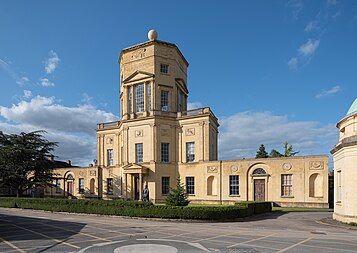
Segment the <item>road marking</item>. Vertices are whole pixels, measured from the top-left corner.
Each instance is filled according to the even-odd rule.
[[[19,248],[15,245],[8,241],[0,237],[0,241],[1,240],[6,244],[19,252],[24,253],[25,253],[27,252]]]
[[[213,237],[204,238],[197,240],[193,241],[195,242],[198,242],[206,240],[210,240],[222,237],[230,236],[240,234],[243,232],[233,232],[235,233],[231,233],[222,235],[218,235]]]
[[[28,231],[32,233],[37,234],[43,237],[47,238],[51,240],[53,240],[59,243],[59,244],[63,244],[68,246],[73,247],[78,249],[79,247],[70,243],[65,242],[46,235],[36,231],[29,229],[13,224],[12,225],[17,227],[26,231]]]
[[[242,244],[246,244],[250,242],[256,241],[266,238],[270,237],[276,234],[271,234],[263,237],[261,237],[254,239],[253,239],[239,243],[228,246],[227,247],[227,248],[231,248]]]
[[[285,252],[286,251],[302,244],[306,242],[311,240],[312,239],[314,238],[312,237],[310,237],[306,239],[290,246],[279,251],[277,253]]]

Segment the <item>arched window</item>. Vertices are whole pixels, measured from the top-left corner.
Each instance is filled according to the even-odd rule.
[[[90,194],[94,194],[95,192],[95,180],[93,177],[90,181]]]
[[[323,195],[323,183],[322,176],[318,173],[313,173],[309,178],[309,197],[322,197]]]
[[[266,175],[267,174],[265,170],[261,168],[258,168],[254,170],[252,174],[255,175]]]
[[[67,177],[67,180],[73,180],[73,178],[74,180],[73,175],[69,174]]]
[[[214,176],[209,176],[207,179],[207,195],[217,195],[216,182],[216,180]]]

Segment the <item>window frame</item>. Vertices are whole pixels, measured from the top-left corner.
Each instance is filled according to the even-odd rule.
[[[190,163],[195,161],[195,142],[186,142],[186,163]],[[192,145],[191,147],[189,146]]]
[[[160,73],[162,74],[166,74],[168,75],[169,73],[169,68],[170,70],[169,65],[170,64],[160,63]]]
[[[195,195],[195,177],[191,176],[187,176],[185,182],[186,180],[186,194],[189,195]]]
[[[132,103],[132,95],[133,89],[132,91],[132,86],[129,86],[128,89],[128,113],[132,113],[133,112]]]
[[[342,199],[342,174],[341,170],[338,170],[337,173],[337,197],[336,195],[337,199],[336,202],[341,203]]]
[[[162,195],[166,195],[170,193],[170,177],[162,177],[161,183]]]
[[[84,178],[79,178],[78,185],[79,194],[80,193],[84,193],[85,189],[84,182]]]
[[[107,148],[107,166],[112,166],[114,165],[113,154],[113,149],[109,148],[108,150]]]
[[[144,112],[145,104],[145,100],[144,96],[145,92],[144,93],[145,87],[144,83],[139,83],[134,85],[134,100],[135,104],[134,105],[136,114],[138,112]]]
[[[293,174],[281,174],[281,197],[293,197]]]
[[[240,195],[239,188],[239,175],[229,175],[229,195],[232,196],[238,196]],[[236,179],[238,180],[233,180]]]
[[[170,162],[170,143],[161,143],[161,162],[168,163]],[[164,148],[165,146],[165,150]]]
[[[161,111],[168,112],[169,110],[169,100],[170,92],[167,90],[161,90],[160,95],[160,101]]]
[[[143,143],[135,143],[135,163],[143,163]]]
[[[56,179],[56,193],[60,193],[61,191],[61,179]]]

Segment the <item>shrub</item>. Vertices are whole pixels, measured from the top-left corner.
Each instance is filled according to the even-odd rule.
[[[183,184],[181,184],[180,177],[177,180],[176,188],[171,188],[170,191],[169,195],[166,198],[166,205],[171,206],[187,206],[189,203],[188,197]]]

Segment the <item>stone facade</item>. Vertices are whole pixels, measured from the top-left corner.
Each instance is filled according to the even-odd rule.
[[[357,222],[357,193],[355,183],[357,179],[357,103],[357,99],[355,100],[346,116],[337,124],[340,134],[339,141],[331,152],[334,158],[334,213],[333,215],[334,219],[344,222]]]
[[[177,177],[181,178],[189,193],[189,197],[192,202],[207,203],[230,203],[250,200],[272,201],[285,206],[328,207],[328,156],[311,156],[284,158],[251,159],[226,161],[218,161],[218,120],[209,107],[187,110],[187,71],[188,63],[176,45],[154,39],[122,50],[119,60],[120,68],[120,121],[97,124],[98,167],[94,168],[77,168],[73,170],[75,184],[78,178],[75,171],[96,170],[98,175],[95,181],[98,188],[95,193],[87,195],[109,198],[141,199],[143,186],[148,185],[151,200],[155,202],[163,202],[170,187],[175,187]],[[61,176],[65,182],[67,170],[60,169]],[[71,193],[77,197],[83,197],[84,194]],[[91,179],[87,178],[84,180],[87,187]]]

